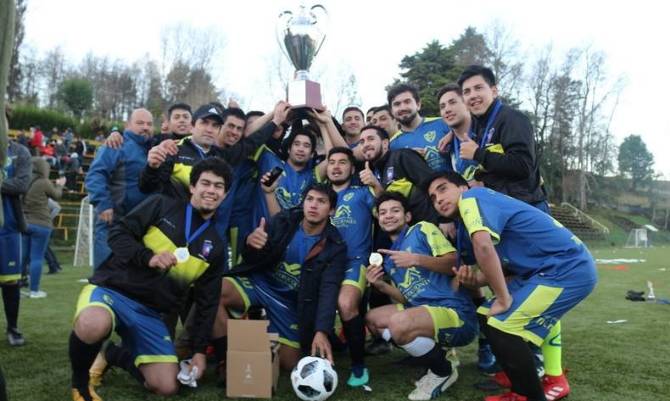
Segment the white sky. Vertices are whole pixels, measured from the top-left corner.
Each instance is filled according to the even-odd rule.
[[[654,154],[657,170],[670,179],[670,159],[662,149],[670,149],[670,118],[664,118],[669,101],[660,97],[670,95],[670,80],[666,75],[670,62],[667,41],[670,36],[670,26],[663,2],[643,0],[624,4],[567,0],[559,2],[523,1],[378,1],[323,0],[331,19],[328,37],[311,70],[329,77],[348,71],[356,75],[364,109],[385,103],[384,87],[399,75],[398,64],[404,55],[413,54],[435,38],[446,46],[459,36],[468,25],[482,32],[498,21],[508,28],[521,45],[521,51],[527,54],[552,42],[557,58],[570,47],[588,45],[607,54],[607,67],[610,78],[625,76],[627,83],[612,125],[617,144],[630,133],[639,134]],[[268,109],[274,101],[268,87],[268,69],[278,50],[275,27],[279,12],[297,6],[298,0],[266,1],[259,0],[231,1],[201,0],[179,1],[118,0],[112,1],[69,0],[28,0],[25,42],[42,52],[60,45],[72,62],[77,63],[89,50],[100,56],[106,55],[132,62],[148,53],[158,60],[161,28],[178,23],[217,28],[225,39],[225,45],[216,64],[215,78],[221,87],[242,97],[245,109]],[[321,83],[326,86],[331,80],[325,77]]]

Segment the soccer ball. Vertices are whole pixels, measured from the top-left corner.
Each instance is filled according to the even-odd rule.
[[[327,359],[309,356],[301,359],[291,373],[291,380],[293,388],[296,394],[301,400],[308,401],[323,401],[330,397],[334,392],[337,386],[338,380],[337,374]]]

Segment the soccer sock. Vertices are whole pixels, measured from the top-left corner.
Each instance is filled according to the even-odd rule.
[[[118,346],[110,342],[105,351],[105,358],[109,365],[119,367],[126,371],[142,385],[144,386],[145,380],[141,372],[134,362],[131,351],[123,346]]]
[[[360,377],[363,373],[363,369],[365,366],[364,357],[365,349],[365,328],[363,319],[359,314],[355,317],[347,321],[342,321],[344,333],[346,338],[352,365],[352,369],[357,377]]]
[[[2,295],[8,329],[17,329],[17,324],[18,317],[20,298],[20,289],[18,285],[6,285],[2,287]]]
[[[225,363],[227,354],[227,336],[224,336],[211,340],[214,350],[214,352],[217,363]]]
[[[419,357],[423,356],[427,354],[433,350],[435,346],[435,342],[433,339],[426,337],[417,337],[409,343],[399,346],[402,348],[409,354],[415,357]]]
[[[88,344],[84,342],[72,331],[69,340],[69,357],[71,362],[72,372],[72,387],[78,389],[83,394],[88,394],[89,374],[89,370],[91,366],[102,346],[103,340],[92,344]]]
[[[487,337],[492,347],[494,354],[508,376],[512,384],[512,391],[527,397],[529,401],[546,401],[543,388],[537,375],[534,362],[533,355],[529,346],[521,337],[503,332],[485,324],[485,329]]]
[[[438,344],[434,343],[433,348],[423,357],[427,360],[429,368],[432,372],[438,376],[443,377],[449,376],[452,372],[452,366],[450,362],[446,358],[446,351]]]
[[[561,325],[559,320],[552,328],[541,347],[544,358],[544,367],[546,375],[555,376],[559,376],[563,374],[561,355],[562,357],[561,334]]]

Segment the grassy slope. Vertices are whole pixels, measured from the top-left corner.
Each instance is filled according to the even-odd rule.
[[[634,303],[623,299],[627,289],[643,290],[647,279],[654,280],[657,296],[670,298],[670,253],[667,249],[656,248],[647,250],[618,250],[606,249],[593,251],[596,258],[647,258],[646,264],[630,264],[625,272],[604,266],[599,266],[600,282],[593,294],[563,320],[564,365],[569,369],[573,392],[569,399],[573,401],[599,400],[628,401],[658,400],[668,393],[667,379],[670,375],[667,342],[669,305]],[[67,355],[67,340],[77,294],[82,285],[76,281],[85,275],[85,270],[67,266],[63,274],[43,277],[43,287],[49,294],[49,298],[38,300],[22,299],[20,323],[28,342],[25,347],[12,349],[4,341],[0,341],[0,362],[7,378],[10,400],[56,400],[69,399],[69,365]],[[376,400],[405,399],[412,388],[412,381],[421,374],[418,370],[389,364],[405,355],[400,350],[389,356],[370,358],[373,392],[369,397],[348,389],[343,384],[347,375],[348,359],[344,353],[338,357],[340,385],[334,399],[363,399]],[[475,368],[475,347],[471,345],[458,352],[462,363],[459,382],[441,400],[481,400],[484,396],[471,385],[481,379]],[[153,400],[159,398],[147,394],[123,372],[117,370],[108,373],[100,393],[105,400]],[[174,399],[195,400],[223,399],[223,390],[214,385],[210,370],[202,388],[196,391],[184,391]],[[285,374],[281,379],[277,400],[298,400],[292,393],[288,379]],[[627,319],[625,324],[609,325],[606,320]]]

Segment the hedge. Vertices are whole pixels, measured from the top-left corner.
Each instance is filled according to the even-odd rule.
[[[61,132],[68,128],[72,128],[76,134],[86,138],[94,138],[99,131],[105,134],[109,133],[112,127],[116,126],[121,129],[124,122],[104,120],[96,117],[84,119],[78,123],[76,119],[60,111],[41,108],[29,105],[18,104],[12,106],[10,125],[12,129],[18,129],[26,130],[33,126],[39,126],[44,131],[50,130],[55,127]]]

